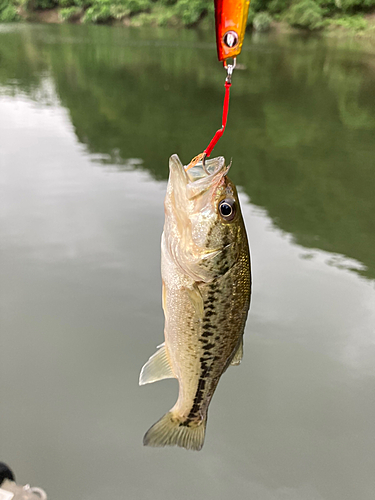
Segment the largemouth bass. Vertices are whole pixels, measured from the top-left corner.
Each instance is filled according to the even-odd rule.
[[[165,201],[165,223],[162,238],[162,303],[165,317],[164,342],[143,367],[140,376],[140,385],[167,378],[176,378],[179,383],[179,395],[175,406],[150,428],[144,437],[144,444],[151,446],[177,445],[189,449],[200,450],[204,442],[208,407],[221,376],[229,365],[239,365],[243,354],[243,334],[250,303],[251,283],[249,247],[236,189],[227,176],[228,169],[222,156],[206,161],[205,168],[201,162],[189,169],[183,166],[176,154],[169,161],[170,172]]]

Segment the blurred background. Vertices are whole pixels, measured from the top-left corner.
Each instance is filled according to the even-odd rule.
[[[228,127],[214,154],[234,159],[230,176],[239,188],[252,253],[253,298],[245,335],[245,354],[241,366],[227,370],[211,403],[205,445],[200,454],[179,449],[143,449],[142,434],[175,403],[178,385],[174,379],[138,388],[138,372],[163,339],[163,316],[161,308],[160,241],[164,218],[163,204],[170,154],[177,153],[185,164],[204,149],[220,124],[225,73],[217,61],[213,30],[179,30],[167,28],[21,24],[4,24],[0,26],[0,122],[1,324],[0,347],[0,459],[11,465],[19,482],[44,487],[51,500],[121,498],[141,500],[207,499],[302,500],[370,500],[374,499],[375,421],[375,171],[375,56],[361,40],[307,36],[302,34],[248,33],[233,81]]]

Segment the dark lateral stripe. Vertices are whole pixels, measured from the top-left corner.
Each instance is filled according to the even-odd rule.
[[[187,418],[188,419],[194,418],[199,411],[202,400],[206,382],[205,378],[201,377],[199,381],[193,405],[189,414]],[[210,371],[207,367],[206,372]]]
[[[205,345],[204,348],[204,349],[208,351],[214,347],[215,347],[215,344],[213,343],[209,343]]]
[[[209,337],[214,335],[213,332],[208,331],[204,331],[202,334],[202,337]]]
[[[216,361],[218,357],[212,355],[210,351],[216,345],[212,341],[209,342],[208,338],[213,336],[217,327],[216,325],[212,323],[212,316],[217,316],[214,303],[216,302],[215,293],[218,286],[214,283],[209,286],[210,290],[204,304],[204,313],[202,331],[199,341],[201,342],[203,349],[203,353],[200,359],[200,371],[201,373],[194,399],[194,402],[186,420],[181,425],[189,425],[190,422],[197,417],[204,397],[204,392],[206,384],[206,380],[212,368],[212,363]]]

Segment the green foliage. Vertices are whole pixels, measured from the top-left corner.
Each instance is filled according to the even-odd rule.
[[[179,24],[179,21],[175,15],[173,10],[162,4],[156,4],[153,8],[151,12],[147,13],[141,13],[138,15],[131,18],[131,25],[136,27],[147,26],[169,26],[173,27]]]
[[[11,22],[18,21],[19,17],[15,3],[13,0],[0,0],[0,22]]]
[[[345,12],[352,12],[360,10],[367,10],[375,6],[375,0],[335,0],[336,7],[341,10]]]
[[[344,16],[340,18],[330,20],[330,24],[334,26],[341,26],[347,29],[354,31],[360,31],[366,29],[368,25],[368,23],[362,15],[357,15],[353,16]]]
[[[151,0],[122,0],[118,1],[104,0],[91,0],[89,8],[86,11],[83,18],[83,23],[104,23],[119,19],[148,10],[151,6]],[[88,0],[83,0],[87,5]]]
[[[111,7],[109,2],[103,3],[105,2],[99,3],[98,3],[87,9],[83,18],[83,23],[103,23],[107,22],[112,19],[111,11]]]
[[[42,10],[51,9],[55,7],[59,4],[59,0],[27,0],[27,8],[30,10]]]
[[[61,11],[60,18],[64,21],[71,20],[80,14],[84,23],[109,23],[127,17],[133,26],[153,25],[158,26],[185,26],[190,27],[199,24],[203,28],[213,29],[214,21],[214,0],[209,0],[0,0],[0,21],[13,21],[19,18],[17,8],[21,5],[23,13],[60,7]],[[341,26],[357,31],[365,29],[367,24],[358,14],[362,11],[368,11],[375,6],[375,0],[251,0],[247,22],[247,26],[252,26],[259,31],[265,31],[270,27],[271,17],[277,20],[284,19],[292,25],[303,29],[314,30],[321,28],[326,25]],[[334,18],[342,13],[348,14],[344,17]],[[353,21],[349,21],[349,15],[353,17]],[[82,8],[81,14],[76,8]]]
[[[89,7],[93,4],[93,0],[73,0],[74,4],[77,6],[82,7],[80,8],[85,8]]]
[[[324,23],[323,22],[322,10],[317,3],[312,0],[302,0],[292,6],[287,13],[286,19],[289,24],[293,26],[310,30],[314,30],[322,28]]]
[[[288,9],[290,5],[291,1],[292,0],[271,0],[271,1],[268,5],[268,11],[272,14],[277,14],[282,12]]]
[[[255,30],[259,32],[265,32],[269,30],[272,19],[270,15],[266,12],[261,12],[257,14],[256,14],[254,18],[253,25]]]
[[[112,18],[118,20],[122,19],[130,14],[129,8],[123,5],[119,4],[114,4],[110,6],[110,13]]]
[[[63,8],[63,10],[68,9],[66,8],[73,7],[75,5],[75,1],[73,0],[59,0],[59,6]],[[60,13],[61,15],[61,12]]]
[[[323,16],[332,16],[337,10],[336,1],[338,0],[315,0],[317,4],[321,7]]]
[[[67,22],[74,20],[79,18],[83,10],[79,7],[72,6],[72,7],[65,8],[60,11],[59,15],[62,21]]]
[[[126,9],[127,9],[130,14],[134,14],[148,10],[151,6],[152,4],[150,0],[121,0],[118,2],[110,2],[114,4],[118,3]]]
[[[249,9],[248,13],[247,26],[252,26],[256,13],[253,8],[251,3]]]
[[[187,26],[191,26],[197,23],[203,16],[209,12],[213,14],[214,4],[211,0],[179,0],[175,6],[175,12],[179,19],[181,19],[182,23]]]
[[[251,0],[251,8],[254,12],[258,12],[267,10],[270,0]]]
[[[16,7],[10,2],[2,1],[4,2],[0,2],[0,22],[14,22],[19,20],[19,16]]]

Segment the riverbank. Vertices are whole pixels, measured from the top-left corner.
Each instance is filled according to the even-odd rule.
[[[354,37],[357,39],[370,40],[374,40],[374,52],[375,50],[375,13],[371,13],[360,18],[356,17],[348,18],[350,17],[332,19],[327,23],[325,27],[316,32],[323,36],[334,37]],[[54,24],[70,23],[77,24],[84,24],[84,9],[72,10],[68,8],[55,7],[51,9],[28,11],[24,9],[19,9],[18,14],[21,21]],[[151,13],[146,14],[141,15],[130,16],[119,19],[108,20],[105,24],[116,26],[131,26],[135,27],[150,26],[160,26],[156,15]],[[282,20],[271,19],[266,31],[270,31],[279,34],[286,34],[306,32],[307,30],[293,26]],[[206,18],[194,25],[202,29],[213,29],[213,20]],[[171,18],[168,23],[162,25],[178,28],[183,26],[177,19]],[[248,29],[256,29],[252,25]],[[65,12],[69,10],[68,14]]]
[[[0,0],[0,22],[26,21],[48,23],[100,24],[132,26],[136,27],[153,26],[182,28],[198,27],[204,29],[212,29],[214,25],[214,2],[210,0]],[[322,33],[331,36],[355,36],[375,39],[375,0],[251,0],[247,24],[248,29],[262,32],[273,30],[280,32],[295,32],[302,31]]]

